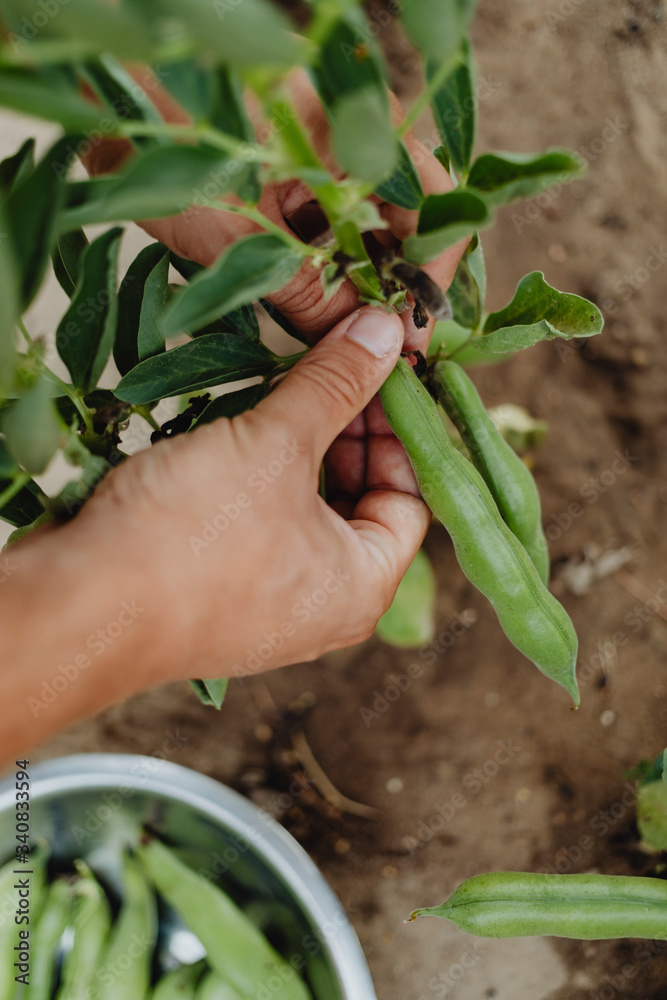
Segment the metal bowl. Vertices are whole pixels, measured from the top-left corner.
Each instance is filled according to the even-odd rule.
[[[375,1000],[375,992],[361,947],[342,907],[309,856],[272,817],[230,789],[194,771],[159,758],[112,754],[89,754],[64,757],[31,768],[31,839],[47,838],[53,849],[53,867],[67,869],[75,858],[84,858],[112,891],[120,889],[119,863],[122,845],[136,842],[137,830],[146,824],[172,844],[185,862],[220,884],[258,921],[274,944],[289,958],[301,955],[314,1000]],[[165,907],[160,911],[159,964],[165,970],[180,961],[196,961],[203,953],[198,941],[183,927],[176,915]],[[16,797],[13,776],[0,783],[0,861],[14,854]]]

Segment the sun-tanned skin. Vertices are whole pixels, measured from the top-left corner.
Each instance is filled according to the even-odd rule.
[[[153,685],[185,678],[243,675],[317,657],[325,651],[359,642],[371,634],[425,535],[430,520],[404,452],[386,425],[376,394],[404,346],[424,349],[432,329],[416,330],[409,311],[400,317],[359,305],[353,285],[347,284],[325,302],[316,273],[304,267],[287,287],[272,297],[274,304],[316,345],[266,401],[233,421],[222,420],[138,454],[111,473],[72,523],[42,530],[9,548],[0,595],[0,698],[6,709],[0,740],[0,755],[13,759],[66,724]],[[144,223],[144,229],[180,254],[207,265],[238,237],[259,229],[252,221],[200,206],[177,217]],[[259,208],[280,226],[313,198],[300,182],[266,186]],[[292,80],[292,96],[320,154],[327,158],[327,122],[304,76]],[[441,165],[408,133],[406,139],[427,193],[449,190],[451,182]],[[92,174],[116,169],[131,151],[122,143],[105,142],[94,149],[85,163]],[[416,214],[382,203],[378,208],[398,241],[414,230]],[[441,288],[448,287],[463,249],[459,244],[426,267]],[[183,113],[160,90],[150,90],[165,117],[183,121]],[[326,455],[329,505],[318,494],[319,471]]]

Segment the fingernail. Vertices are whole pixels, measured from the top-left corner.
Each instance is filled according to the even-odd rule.
[[[346,332],[346,337],[359,344],[378,359],[383,358],[395,350],[402,336],[402,332],[399,328],[399,324],[387,313],[378,309],[361,310]]]

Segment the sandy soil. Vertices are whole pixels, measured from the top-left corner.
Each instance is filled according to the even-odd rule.
[[[549,422],[549,437],[534,457],[554,564],[554,587],[573,617],[581,639],[582,709],[571,713],[566,697],[529,667],[504,639],[487,604],[460,574],[446,532],[435,526],[427,542],[439,575],[440,654],[398,653],[377,641],[269,676],[265,684],[233,685],[223,713],[203,709],[184,684],[145,695],[72,728],[39,751],[40,758],[92,749],[156,754],[170,729],[188,738],[174,759],[228,783],[275,811],[297,765],[285,748],[290,725],[303,731],[319,764],[344,795],[379,809],[378,820],[342,813],[308,792],[295,796],[280,818],[317,861],[348,911],[366,950],[381,1000],[426,1000],[448,996],[463,1000],[602,1000],[667,997],[667,947],[648,949],[635,942],[585,943],[530,939],[493,942],[469,937],[440,921],[403,924],[412,907],[440,902],[465,876],[493,869],[592,871],[641,874],[654,871],[657,862],[639,851],[627,768],[665,746],[667,725],[667,601],[661,582],[667,578],[667,501],[665,292],[667,212],[667,33],[662,2],[650,0],[482,0],[474,30],[480,78],[480,149],[531,150],[558,143],[580,150],[590,164],[587,177],[537,201],[501,211],[499,225],[485,237],[492,307],[505,303],[522,274],[539,267],[555,286],[592,296],[604,311],[608,323],[604,336],[580,349],[537,348],[501,366],[477,370],[476,380],[487,404],[516,401]],[[581,597],[570,593],[564,569],[591,551],[606,552],[631,547],[625,569],[596,581]],[[407,46],[389,29],[381,31],[400,93],[408,99],[415,87],[415,62]],[[416,676],[396,702],[377,700],[413,663]],[[284,715],[278,726],[266,708],[267,688]]]

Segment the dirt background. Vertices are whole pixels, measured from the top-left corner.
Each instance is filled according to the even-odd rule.
[[[437,920],[403,924],[413,907],[438,903],[464,878],[478,872],[507,869],[651,873],[657,863],[638,849],[632,790],[623,774],[642,757],[653,756],[667,743],[666,592],[659,589],[667,573],[667,430],[665,312],[667,205],[667,8],[658,0],[481,0],[473,31],[479,68],[479,147],[527,151],[558,144],[578,149],[590,164],[586,177],[534,202],[501,210],[497,227],[485,236],[492,308],[506,303],[523,273],[540,268],[555,286],[588,295],[600,305],[608,321],[603,336],[579,350],[543,345],[503,365],[476,369],[475,379],[488,405],[516,401],[549,423],[549,436],[533,457],[554,562],[553,587],[574,619],[581,641],[582,710],[572,713],[566,696],[535,672],[505,640],[485,600],[462,578],[445,530],[434,526],[426,543],[439,577],[438,620],[442,654],[394,651],[376,640],[243,686],[233,683],[222,714],[201,707],[185,684],[152,692],[71,728],[33,755],[41,759],[83,750],[158,753],[169,730],[187,738],[173,760],[219,779],[272,809],[312,855],[347,909],[364,946],[381,1000],[421,1000],[449,996],[464,1000],[601,1000],[667,997],[667,948],[628,942],[564,942],[553,939],[476,940]],[[292,783],[298,763],[288,748],[290,726],[302,731],[319,765],[341,792],[380,811],[376,820],[341,812]],[[418,84],[414,56],[391,26],[380,30],[399,94],[408,102]],[[568,566],[628,547],[625,568],[600,578],[582,595],[572,594]],[[420,673],[393,702],[378,700],[407,671]],[[425,120],[419,129],[428,142],[433,127]],[[271,716],[271,698],[282,712],[280,723]]]

